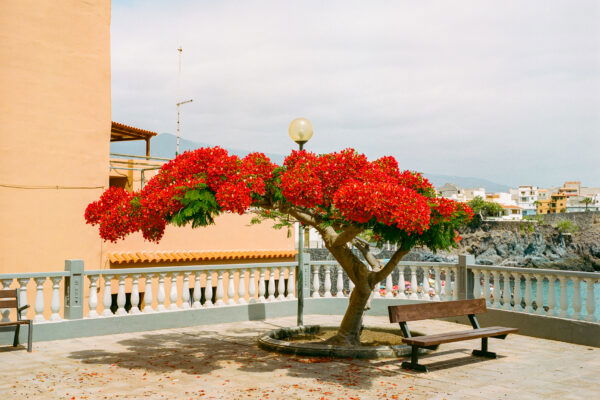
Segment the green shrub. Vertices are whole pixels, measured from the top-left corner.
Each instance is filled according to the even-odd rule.
[[[555,226],[561,233],[573,233],[579,230],[579,228],[576,224],[569,220],[560,220],[562,221],[557,222]]]

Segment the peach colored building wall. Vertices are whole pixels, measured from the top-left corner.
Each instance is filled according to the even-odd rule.
[[[0,186],[0,272],[62,270],[65,258],[81,258],[88,262],[99,259],[101,246],[94,229],[80,222],[86,204],[99,196],[103,187],[108,185],[107,170],[111,120],[110,55],[110,0],[99,0],[91,2],[21,0],[0,2]]]
[[[97,228],[85,224],[83,216],[86,205],[97,199],[109,183],[109,147],[111,131],[110,29],[110,0],[84,2],[73,0],[53,1],[21,0],[0,2],[0,273],[55,271],[64,269],[64,259],[84,259],[86,269],[108,268],[107,251],[173,250],[260,250],[293,249],[293,238],[287,238],[286,232],[272,230],[269,224],[248,227],[250,216],[224,215],[217,219],[217,225],[202,229],[169,227],[161,244],[146,243],[138,234],[116,244],[106,243],[99,238]]]

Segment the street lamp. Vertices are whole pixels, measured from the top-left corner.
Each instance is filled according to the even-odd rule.
[[[304,229],[301,223],[299,221],[298,238],[298,262],[296,278],[298,304],[297,317],[297,326],[303,326],[303,308],[304,304],[303,285],[303,259],[304,237]],[[289,126],[288,133],[291,139],[299,144],[299,150],[303,150],[304,145],[313,135],[313,128],[311,122],[305,118],[297,118],[292,121]]]

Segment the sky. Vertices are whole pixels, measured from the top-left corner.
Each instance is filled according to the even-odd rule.
[[[111,28],[112,102],[113,120],[162,133],[176,133],[176,102],[192,98],[194,102],[181,106],[181,136],[187,139],[227,147],[285,155],[296,146],[287,135],[288,123],[297,116],[311,119],[315,134],[305,148],[320,154],[352,147],[373,159],[385,155],[395,155],[401,168],[441,174],[478,177],[509,185],[560,186],[565,180],[581,180],[584,186],[600,186],[600,1],[535,1],[267,1],[135,1],[113,0]],[[183,47],[180,73],[177,47]]]

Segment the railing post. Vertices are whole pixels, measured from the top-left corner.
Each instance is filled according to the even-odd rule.
[[[303,278],[302,285],[303,289],[302,293],[304,298],[311,298],[311,278],[310,280],[311,274],[311,257],[310,253],[303,253]]]
[[[84,264],[83,260],[65,260],[65,270],[71,274],[65,278],[64,295],[64,319],[79,319],[83,318],[83,278]]]
[[[458,263],[456,271],[455,281],[455,290],[457,290],[459,300],[469,299],[473,299],[474,277],[473,272],[467,269],[467,265],[475,264],[474,256],[470,255],[459,255]]]

